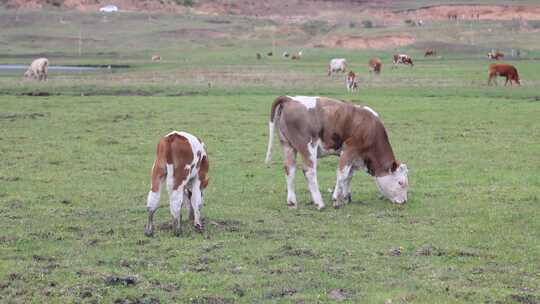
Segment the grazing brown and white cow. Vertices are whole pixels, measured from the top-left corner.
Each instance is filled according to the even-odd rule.
[[[266,157],[266,164],[270,162],[272,155],[272,146],[275,127],[279,130],[280,141],[284,154],[284,166],[287,179],[287,203],[290,208],[297,208],[297,202],[294,187],[294,181],[296,169],[296,155],[298,151],[303,159],[303,169],[311,196],[318,209],[322,209],[325,205],[320,192],[317,180],[317,158],[328,155],[340,155],[337,173],[337,181],[332,197],[334,207],[339,207],[346,200],[351,202],[351,181],[355,170],[362,169],[374,178],[376,185],[384,196],[395,203],[401,204],[407,201],[408,178],[406,165],[395,159],[385,128],[377,113],[368,107],[323,97],[291,96],[282,96],[275,99],[271,108],[269,127],[269,139]]]
[[[161,56],[157,54],[155,56],[154,54],[151,58],[152,61],[161,61]]]
[[[487,55],[488,58],[494,60],[498,60],[502,58],[504,58],[504,53],[497,51],[495,52],[491,51],[493,52],[489,52]]]
[[[491,85],[492,80],[497,86],[496,76],[501,76],[506,77],[505,87],[509,81],[511,86],[513,85],[513,81],[520,85],[519,75],[517,70],[514,66],[507,64],[490,64],[488,72],[488,85]]]
[[[431,48],[427,48],[429,49],[426,49],[424,56],[425,57],[432,56],[436,56],[437,53],[435,49]]]
[[[356,75],[353,71],[350,71],[347,76],[346,81],[347,92],[354,92],[358,90],[358,84],[357,80]]]
[[[381,60],[378,58],[371,58],[368,62],[368,64],[370,72],[373,72],[380,75],[382,64]]]
[[[414,65],[412,59],[409,55],[403,54],[395,54],[393,57],[393,68],[397,67],[397,65],[401,64],[406,65],[410,65],[411,68]]]
[[[209,168],[209,164],[206,149],[204,143],[196,137],[188,133],[184,132],[173,131],[160,139],[157,148],[156,158],[153,165],[151,177],[151,190],[148,194],[147,200],[148,222],[145,228],[145,235],[152,236],[154,229],[154,214],[159,207],[160,194],[163,182],[166,180],[170,203],[170,211],[173,217],[172,224],[174,235],[180,235],[181,211],[182,205],[185,201],[189,210],[189,216],[194,222],[195,227],[200,230],[203,228],[200,212],[203,204],[203,190],[207,187],[208,183],[207,175]]]

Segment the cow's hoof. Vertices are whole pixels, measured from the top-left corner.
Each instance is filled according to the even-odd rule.
[[[178,219],[173,219],[172,226],[173,235],[177,237],[179,237],[181,234],[180,220]]]
[[[297,209],[297,204],[292,202],[288,202],[288,203],[287,205],[289,209]]]
[[[342,203],[338,201],[334,201],[333,203],[333,207],[336,209],[338,209],[342,207],[343,205]]]
[[[149,237],[153,237],[154,236],[154,232],[152,227],[147,227],[149,226],[145,227],[145,231],[144,232],[145,236]]]
[[[324,209],[325,207],[325,205],[323,204],[319,205],[317,205],[317,210],[319,210],[319,211]]]
[[[202,224],[198,223],[199,224],[195,224],[194,226],[197,231],[198,232],[202,233],[204,230],[204,228]]]

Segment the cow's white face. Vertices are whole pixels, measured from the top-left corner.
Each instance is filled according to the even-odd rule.
[[[406,164],[401,164],[394,172],[385,176],[379,177],[375,177],[375,181],[377,186],[382,194],[388,199],[394,203],[401,204],[405,203],[407,201],[408,183],[408,170]]]

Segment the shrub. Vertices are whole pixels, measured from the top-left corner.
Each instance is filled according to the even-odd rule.
[[[325,33],[329,31],[330,29],[327,22],[326,21],[316,20],[311,20],[302,24],[301,29],[310,35],[314,36],[315,35],[319,33]]]
[[[374,26],[372,21],[370,20],[363,20],[362,23],[363,27],[366,28],[373,28]]]
[[[416,22],[415,21],[410,19],[406,19],[405,21],[404,19],[404,23],[412,27],[416,26]]]

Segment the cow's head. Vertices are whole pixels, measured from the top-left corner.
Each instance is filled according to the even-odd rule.
[[[406,164],[399,164],[398,162],[394,162],[392,167],[388,175],[381,176],[379,177],[375,177],[375,181],[377,186],[382,194],[388,199],[394,203],[401,204],[405,203],[407,201],[408,183],[408,170]]]
[[[30,69],[28,70],[24,73],[24,77],[27,78],[32,77],[33,75],[33,73]]]

